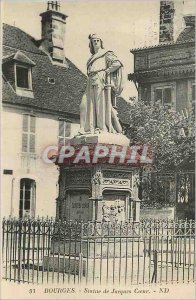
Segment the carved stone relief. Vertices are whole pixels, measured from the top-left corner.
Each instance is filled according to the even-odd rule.
[[[104,201],[102,207],[102,221],[109,222],[120,222],[125,220],[125,201],[121,200],[116,200],[114,201]]]
[[[130,183],[131,182],[127,179],[123,179],[109,178],[104,178],[103,181],[103,185],[109,185],[120,186],[124,186],[129,187]]]
[[[92,181],[91,179],[92,184],[96,185],[100,185],[102,182],[102,172],[100,167],[96,167],[93,175],[92,176]]]
[[[90,185],[91,175],[89,171],[85,170],[76,170],[74,171],[68,171],[66,174],[66,186],[79,186],[83,185],[88,186]]]
[[[92,176],[91,182],[92,184],[92,198],[97,199],[101,199],[102,197],[102,181],[103,179],[101,167],[97,166],[94,169]]]
[[[108,179],[112,179],[112,180],[116,178],[116,179],[121,180],[119,179],[123,179],[127,180],[128,183],[129,181],[129,187],[133,186],[132,185],[132,172],[126,172],[109,170],[104,170],[103,173],[103,177],[108,180]],[[120,182],[119,184],[121,184]],[[124,183],[125,185],[125,182]]]
[[[115,178],[126,179],[130,179],[132,175],[132,173],[124,172],[114,171],[116,170],[112,171],[114,170],[104,170],[103,173],[103,177],[108,178]]]

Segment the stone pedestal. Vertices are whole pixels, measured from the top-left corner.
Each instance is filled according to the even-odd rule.
[[[69,141],[71,145],[75,145],[96,144],[107,144],[114,145],[129,146],[130,141],[129,140],[125,135],[121,134],[116,134],[107,132],[103,132],[99,134],[93,134],[79,135],[69,140]]]
[[[59,196],[57,201],[58,205],[57,213],[59,214],[56,216],[62,220],[71,220],[96,221],[105,221],[118,222],[136,218],[138,222],[139,214],[139,208],[137,199],[132,196],[137,193],[137,187],[134,186],[135,176],[137,176],[137,170],[132,169],[128,166],[108,165],[102,164],[104,165],[80,166],[76,166],[60,167]],[[136,210],[133,214],[133,209]]]
[[[138,169],[126,164],[119,164],[115,162],[114,164],[106,163],[74,164],[72,159],[68,163],[59,165],[60,169],[59,182],[59,196],[57,200],[57,219],[68,221],[81,221],[85,224],[97,221],[101,226],[105,224],[122,224],[126,221],[135,222],[139,222],[139,205],[137,184],[136,183],[138,175]],[[104,235],[102,229],[100,234],[97,230],[94,234],[85,234],[80,231],[74,239],[74,234],[62,234],[62,239],[58,234],[53,236],[51,246],[51,257],[44,257],[44,268],[55,268],[57,261],[63,264],[62,271],[67,272],[66,270],[70,268],[73,260],[79,269],[80,263],[80,254],[83,258],[83,266],[81,271],[85,273],[85,262],[88,258],[89,264],[99,258],[101,252],[101,259],[107,257],[109,263],[115,257],[125,257],[126,243],[122,238],[117,238],[114,232],[115,240],[115,245],[113,239],[103,238],[111,233],[107,231]],[[102,133],[103,134],[78,136],[70,140],[69,144],[75,146],[96,145],[125,146],[129,146],[129,141],[124,135],[120,134]],[[126,252],[127,258],[131,257],[132,253]]]
[[[59,196],[57,200],[57,218],[64,220],[103,221],[119,222],[131,219],[133,221],[136,215],[138,222],[139,207],[133,203],[137,198],[137,187],[134,183],[138,173],[137,168],[132,168],[128,165],[111,164],[107,163],[89,164],[78,165],[71,163],[67,165],[60,165],[59,188]],[[128,146],[129,142],[128,138],[122,134],[107,133],[81,135],[69,140],[69,144],[72,146],[81,146],[89,145],[94,146],[98,145],[115,146]],[[132,209],[137,210],[137,212],[133,213]]]

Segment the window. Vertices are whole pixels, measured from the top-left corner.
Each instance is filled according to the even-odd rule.
[[[35,215],[35,204],[36,188],[36,184],[34,180],[26,178],[24,178],[20,180],[20,193],[19,212],[19,216],[20,218],[29,217],[34,217]]]
[[[16,83],[17,87],[24,89],[32,89],[31,82],[31,68],[26,66],[16,65]]]
[[[195,96],[195,80],[193,79],[189,79],[188,82],[187,97],[187,104],[188,110],[192,111],[193,115],[195,114],[195,99],[196,101]]]
[[[157,84],[152,84],[151,89],[151,94],[152,104],[158,104],[161,106],[167,107],[170,109],[176,109],[176,88],[175,83],[161,83]]]
[[[48,82],[51,84],[55,84],[55,79],[53,78],[48,77]]]
[[[60,120],[59,123],[59,145],[64,145],[67,138],[71,136],[71,123],[67,122],[63,120]]]
[[[177,198],[178,203],[187,203],[191,201],[194,201],[195,197],[194,193],[195,189],[194,185],[195,181],[194,174],[190,173],[185,173],[177,176],[177,184],[178,200]]]
[[[160,88],[155,88],[155,93],[154,97],[155,103],[159,102],[161,106],[166,106],[170,108],[172,107],[172,88],[170,87],[158,87]]]
[[[35,124],[36,119],[35,116],[27,115],[23,115],[23,124],[22,129],[23,127],[22,138],[22,152],[27,153],[35,153],[35,132],[36,128]]]
[[[193,109],[195,112],[195,82],[192,82],[191,87],[191,100]]]

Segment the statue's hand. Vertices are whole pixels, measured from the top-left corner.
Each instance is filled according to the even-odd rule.
[[[110,70],[108,69],[105,70],[106,75],[109,75],[110,74]]]
[[[93,71],[92,70],[89,74],[89,76],[93,77],[93,76],[97,74],[97,72]]]
[[[93,76],[97,74],[98,73],[93,71],[88,74],[91,76]]]

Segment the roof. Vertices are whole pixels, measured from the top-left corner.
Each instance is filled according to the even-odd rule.
[[[195,71],[195,66],[194,64],[191,64],[187,65],[181,65],[164,67],[157,69],[147,70],[135,72],[134,74],[137,76],[137,74],[142,75],[142,74],[147,75],[152,75],[156,76],[163,75],[167,76],[168,75],[181,74],[185,75],[186,74],[194,73]]]
[[[178,37],[176,42],[179,43],[186,43],[192,40],[195,40],[195,27],[193,26],[189,26],[187,27],[182,31]]]
[[[20,51],[17,51],[16,54],[13,54],[3,57],[2,61],[4,62],[2,63],[5,63],[11,60],[13,60],[24,63],[25,64],[27,64],[31,66],[35,66],[35,63],[31,60],[24,54]]]
[[[193,43],[195,42],[195,38],[191,38],[193,39],[190,39],[186,41],[179,41],[167,43],[154,45],[153,46],[149,46],[137,48],[131,49],[130,52],[133,53],[139,51],[148,50],[156,48],[159,48],[171,46],[177,46],[185,44],[187,44],[187,42]]]
[[[62,115],[66,113],[75,117],[79,118],[80,107],[79,107],[85,90],[87,78],[70,60],[66,58],[69,67],[67,68],[52,64],[51,60],[46,53],[40,50],[37,45],[40,44],[35,39],[18,28],[5,24],[4,23],[3,42],[4,47],[3,50],[3,63],[8,62],[16,57],[20,58],[22,60],[35,63],[32,69],[33,98],[25,97],[17,95],[9,82],[4,76],[2,81],[3,93],[3,102],[31,108],[39,109],[56,114]],[[117,100],[118,115],[124,124],[129,123],[129,103],[125,101],[121,96]],[[48,80],[49,78],[53,78],[55,80],[55,84],[50,84]]]
[[[159,48],[171,46],[177,46],[181,44],[185,44],[189,42],[195,42],[195,16],[193,15],[186,15],[188,16],[184,16],[184,18],[186,26],[182,32],[179,35],[176,41],[174,42],[172,42],[164,43],[152,46],[143,47],[132,49],[129,51],[132,53],[142,50],[146,50],[155,48]]]
[[[45,53],[38,48],[35,44],[35,39],[31,36],[20,29],[16,27],[7,24],[3,24],[3,45],[6,45],[13,48],[25,51],[39,54],[46,55]]]
[[[55,113],[55,112],[75,114],[79,115],[79,108],[86,84],[86,77],[70,60],[66,58],[69,67],[67,68],[56,65],[53,65],[51,60],[46,53],[40,50],[36,45],[35,39],[18,28],[5,24],[3,25],[3,57],[8,62],[20,49],[20,57],[24,55],[31,61],[35,63],[35,65],[32,69],[32,81],[34,98],[22,97],[17,95],[14,90],[6,79],[3,80],[3,102],[36,108],[45,109]],[[55,84],[50,84],[48,80],[49,78],[53,78],[55,80]]]

